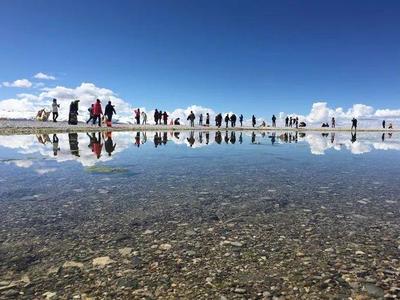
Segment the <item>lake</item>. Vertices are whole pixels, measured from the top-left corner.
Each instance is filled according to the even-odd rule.
[[[395,133],[305,132],[176,131],[170,132],[125,132],[83,133],[0,136],[0,299],[66,299],[153,299],[158,298],[223,299],[359,299],[400,297],[400,184],[400,134]]]

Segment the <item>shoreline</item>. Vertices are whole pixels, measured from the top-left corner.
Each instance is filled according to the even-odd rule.
[[[222,131],[226,130],[245,131],[278,131],[282,132],[289,131],[308,132],[306,131],[323,132],[351,132],[351,128],[341,127],[336,128],[324,127],[326,128],[318,127],[299,128],[289,127],[251,127],[247,126],[231,128],[233,127],[226,128],[223,126],[219,128],[215,126],[205,127],[207,126],[198,126],[192,127],[185,125],[147,125],[125,124],[114,124],[112,127],[89,125],[85,123],[79,123],[76,125],[69,125],[66,121],[62,121],[55,123],[51,122],[43,122],[31,120],[0,120],[0,134],[5,136],[10,135],[36,134],[57,133],[86,132],[111,131]],[[356,132],[400,132],[400,129],[366,128],[358,128]]]

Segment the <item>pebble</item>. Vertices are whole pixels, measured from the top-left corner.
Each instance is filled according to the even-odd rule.
[[[114,260],[110,259],[109,255],[104,257],[98,257],[94,259],[93,260],[92,264],[94,265],[92,266],[98,266],[103,267],[107,265],[115,262]]]

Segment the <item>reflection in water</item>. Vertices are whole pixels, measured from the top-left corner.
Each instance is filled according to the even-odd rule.
[[[186,145],[192,149],[207,146],[224,145],[230,147],[237,145],[247,146],[251,144],[281,146],[286,144],[301,143],[309,145],[310,152],[315,155],[323,155],[329,149],[340,151],[345,149],[354,154],[360,154],[369,152],[373,150],[400,150],[400,140],[395,138],[391,133],[365,133],[347,132],[325,133],[311,132],[261,132],[255,131],[251,132],[241,131],[200,131],[142,132],[118,132],[53,134],[51,139],[48,134],[21,136],[14,136],[0,141],[0,146],[7,148],[19,149],[20,153],[33,153],[37,152],[42,155],[55,158],[57,161],[78,160],[82,165],[89,166],[93,165],[100,161],[110,160],[115,154],[123,151],[133,145],[136,149],[147,143],[149,134],[152,138],[153,147],[166,146],[169,141],[178,145]],[[89,137],[88,146],[80,149],[79,145],[86,144]]]

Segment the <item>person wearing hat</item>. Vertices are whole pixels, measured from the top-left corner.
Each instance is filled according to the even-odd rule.
[[[98,120],[98,126],[101,127],[101,115],[103,115],[103,113],[101,105],[101,101],[98,99],[97,98],[96,102],[93,107],[93,125],[97,124],[96,123],[97,118]]]

